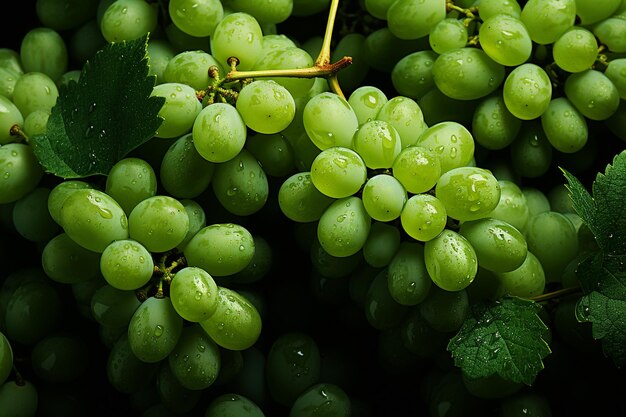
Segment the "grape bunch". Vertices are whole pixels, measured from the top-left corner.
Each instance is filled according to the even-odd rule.
[[[566,405],[558,397],[581,387],[560,381],[575,353],[601,355],[587,323],[576,321],[577,266],[599,247],[591,231],[574,208],[560,170],[565,169],[589,182],[626,141],[626,2],[622,0],[82,0],[37,0],[14,46],[0,48],[0,248],[4,267],[0,276],[0,416],[101,415],[247,417],[286,415],[290,417],[526,415],[548,416],[600,407],[579,397]],[[456,367],[447,346],[478,304],[507,297],[541,301],[559,299],[541,310],[540,317],[548,325],[542,336],[553,352],[533,387],[500,376],[472,378]],[[64,103],[67,92],[80,92],[101,50],[144,38],[150,94],[145,104],[161,101],[158,126],[143,143],[130,126],[126,137],[114,137],[77,117],[117,108],[134,115],[148,110],[126,107],[134,77],[109,86],[100,81],[101,97],[83,110]],[[37,139],[62,132],[72,137],[76,123],[82,136],[105,144],[85,157],[70,145]],[[625,411],[613,399],[625,384],[605,382],[593,389],[609,400],[601,412],[613,416]],[[591,360],[576,371],[588,378],[599,371],[618,376],[620,371]],[[87,175],[58,176],[51,167],[81,167]],[[110,155],[117,156],[104,173],[97,170]],[[111,131],[122,122],[110,116]]]

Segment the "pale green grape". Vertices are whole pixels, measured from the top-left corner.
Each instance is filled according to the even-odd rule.
[[[474,156],[475,145],[473,136],[466,127],[457,122],[451,121],[447,121],[438,123],[427,128],[420,136],[415,145],[428,149],[432,153],[439,157],[442,174],[456,168],[463,167],[469,164]]]
[[[11,344],[4,334],[0,331],[0,384],[4,384],[11,372],[13,367],[13,352]]]
[[[22,128],[25,134],[29,137],[33,137],[40,134],[45,134],[47,131],[47,123],[50,115],[49,111],[42,109],[32,111],[25,119],[23,123]]]
[[[13,102],[24,118],[34,111],[40,109],[50,112],[56,103],[59,93],[58,88],[54,80],[44,73],[38,72],[29,72],[22,74],[17,80],[13,92]]]
[[[94,17],[82,24],[69,34],[67,41],[68,52],[72,62],[78,63],[82,65],[93,58],[97,52],[106,46],[107,42],[102,34],[100,26],[98,22],[95,18]],[[58,82],[59,84],[67,82],[69,76],[76,80],[80,77],[81,70],[77,67],[71,64],[71,69],[59,78]]]
[[[364,208],[372,219],[384,222],[392,221],[399,217],[407,200],[407,192],[399,180],[393,176],[385,174],[377,174],[366,181],[363,188],[361,197],[363,202]]]
[[[387,282],[389,293],[394,300],[401,305],[408,306],[416,305],[424,301],[428,295],[432,286],[432,281],[429,276],[426,267],[424,257],[424,245],[414,242],[403,242],[387,266]]]
[[[14,88],[18,78],[23,74],[23,70],[17,70],[13,68],[8,64],[5,66],[0,66],[0,94],[10,101],[13,97]]]
[[[157,179],[153,167],[146,161],[136,157],[128,157],[120,160],[113,165],[108,174],[105,185],[105,192],[114,199],[123,208],[125,213],[129,215],[135,206],[140,202],[147,198],[155,196],[157,189]]]
[[[170,0],[168,7],[169,15],[175,25],[180,28],[183,32],[196,37],[203,37],[212,35],[215,28],[224,16],[224,10],[222,4],[219,0],[203,0],[199,1],[183,0]]]
[[[607,120],[612,114],[616,112],[620,102],[620,97],[617,88],[605,74],[597,70],[591,69],[569,75],[565,82],[565,95],[581,114],[592,120]]]
[[[514,270],[507,272],[495,273],[500,285],[497,292],[497,297],[508,296],[513,296],[525,298],[531,298],[542,294],[546,283],[545,278],[544,270],[538,258],[532,252],[528,251],[526,257],[521,265]]]
[[[65,200],[61,208],[60,224],[68,236],[77,243],[88,250],[101,253],[114,240],[125,239],[129,237],[129,226],[128,218],[120,205],[110,195],[95,189],[78,189],[71,193]]]
[[[64,40],[60,33],[49,27],[38,27],[28,31],[22,39],[20,46],[20,58],[24,72],[39,72],[45,74],[56,82],[67,70],[69,62],[67,48]]]
[[[265,417],[265,415],[256,403],[250,399],[240,394],[226,393],[218,396],[211,400],[204,417],[221,417],[230,415],[242,417]]]
[[[107,380],[116,391],[127,394],[135,393],[154,382],[154,377],[158,369],[158,363],[148,363],[138,359],[132,350],[129,341],[128,335],[124,333],[119,338],[112,346],[107,358]]]
[[[541,116],[541,123],[546,136],[551,145],[557,150],[564,153],[573,153],[582,149],[587,142],[588,136],[588,129],[586,119],[566,97],[559,97],[551,100],[547,109]]]
[[[476,253],[471,244],[461,235],[449,229],[446,229],[434,239],[430,240],[424,244],[424,257],[428,273],[435,284],[442,289],[448,291],[459,291],[470,285],[476,276],[478,266]]]
[[[202,111],[202,106],[196,95],[195,90],[188,85],[180,83],[170,83],[166,82],[154,86],[150,96],[161,97],[166,99],[158,114],[163,120],[161,124],[155,133],[155,137],[166,138],[172,138],[180,136],[190,131],[198,114]]]
[[[302,116],[305,130],[310,139],[319,149],[323,150],[330,147],[337,146],[349,148],[352,142],[352,138],[358,127],[358,119],[354,111],[346,99],[330,92],[323,92],[311,98],[305,105]]]
[[[382,90],[374,86],[367,85],[359,87],[352,92],[348,98],[348,102],[354,111],[357,117],[360,126],[366,122],[375,119],[381,108],[388,102],[388,98]]]
[[[439,21],[431,30],[428,36],[429,43],[433,51],[438,54],[441,54],[451,49],[462,48],[466,46],[468,39],[468,32],[467,28],[462,21],[456,18],[446,18]]]
[[[397,62],[406,55],[413,52],[429,49],[428,40],[426,36],[420,38],[404,39],[394,34],[392,30],[387,25],[373,31],[366,35],[363,47],[362,59],[369,65],[370,69],[374,69],[386,73],[390,73]]]
[[[594,63],[598,54],[598,46],[597,41],[593,33],[586,28],[577,26],[568,30],[559,37],[554,43],[552,52],[555,63],[562,69],[571,73],[580,72],[589,69]]]
[[[428,325],[436,331],[444,333],[457,331],[461,326],[470,312],[469,298],[466,290],[451,291],[434,286],[425,299],[419,306],[419,310],[422,316]]]
[[[594,34],[602,44],[606,45],[611,52],[620,53],[626,52],[626,18],[610,17],[599,22],[591,27]]]
[[[98,278],[100,274],[100,254],[88,250],[74,242],[66,233],[60,233],[48,240],[43,248],[41,259],[42,266],[44,271],[49,278],[57,282],[71,284],[93,280]]]
[[[222,223],[209,225],[201,229],[187,244],[184,252],[188,265],[203,269],[213,277],[231,275],[240,271],[247,266],[253,257],[255,249],[254,241],[250,232],[243,226],[230,223]]]
[[[370,120],[361,125],[353,137],[352,147],[362,158],[367,168],[373,169],[390,168],[401,150],[401,139],[399,134],[393,125],[385,121],[379,120]]]
[[[14,205],[12,218],[15,229],[22,237],[30,241],[35,242],[46,243],[57,234],[59,230],[59,226],[50,215],[48,208],[48,198],[51,191],[48,187],[37,187],[23,197],[16,201]]]
[[[576,0],[576,13],[580,20],[581,26],[587,26],[601,21],[613,15],[619,8],[622,3],[622,0],[602,0],[598,1],[582,0]]]
[[[530,212],[526,197],[518,184],[510,180],[498,180],[500,191],[500,199],[497,205],[489,215],[489,217],[503,221],[510,224],[522,232],[525,230],[527,222],[530,216]]]
[[[392,169],[393,176],[401,183],[408,192],[415,194],[423,193],[428,191],[433,188],[441,175],[441,163],[439,158],[427,149],[421,146],[410,146],[403,149],[393,162]]]
[[[94,320],[103,326],[111,328],[126,328],[136,310],[141,304],[133,291],[121,290],[106,284],[96,290],[93,294],[90,300],[90,309]]]
[[[202,157],[198,152],[194,144],[192,133],[187,133],[174,141],[168,149],[162,159],[159,174],[162,187],[172,196],[176,198],[194,198],[198,196],[207,189],[212,179],[215,168],[215,164]]]
[[[226,103],[215,103],[203,108],[197,116],[193,123],[192,130],[193,143],[200,155],[208,161],[218,163],[229,161],[237,155],[243,148],[245,144],[247,132],[245,122],[241,115],[234,106]]]
[[[464,47],[446,51],[438,56],[433,65],[432,71],[436,87],[448,97],[459,100],[472,100],[487,96],[500,86],[505,77],[505,70],[503,65],[493,60],[481,49],[470,47]]]
[[[467,166],[453,169],[442,174],[435,188],[436,196],[444,205],[448,216],[459,221],[475,220],[485,217],[498,205],[501,193],[499,183],[490,171],[476,167]]]
[[[514,17],[506,14],[497,14],[484,19],[479,30],[480,44],[489,57],[499,64],[512,67],[520,65],[525,62],[530,58],[532,49],[532,41],[524,23],[518,17]]]
[[[184,32],[172,22],[166,24],[164,29],[165,39],[171,44],[174,49],[175,53],[183,53],[189,51],[202,51],[208,53],[210,52],[210,36],[200,37],[194,37]],[[223,65],[219,64],[220,68]]]
[[[154,263],[150,252],[140,243],[131,239],[124,239],[122,240],[117,240],[108,245],[102,253],[100,259],[100,269],[105,280],[113,287],[122,290],[135,290],[145,285],[150,279],[154,271]]]
[[[626,58],[621,58],[610,61],[604,73],[608,77],[618,90],[620,98],[622,99],[622,101],[626,100]]]
[[[432,67],[438,55],[436,52],[425,50],[411,53],[400,59],[394,66],[391,72],[391,79],[393,86],[398,93],[416,100],[420,99],[424,94],[435,86],[432,71]]]
[[[550,210],[550,203],[548,198],[545,193],[537,188],[533,187],[526,186],[521,189],[526,199],[529,210],[529,218],[539,213]]]
[[[284,177],[291,174],[296,170],[294,160],[294,150],[289,142],[282,133],[270,134],[271,135],[259,134],[249,136],[246,140],[245,148],[250,151],[262,167],[266,175],[274,177]]]
[[[216,165],[214,174],[211,183],[213,192],[223,207],[231,213],[242,216],[250,215],[262,209],[269,197],[269,185],[267,177],[258,161],[251,152],[244,148],[238,155],[228,161]]]
[[[183,251],[186,245],[193,236],[206,225],[206,215],[202,206],[194,200],[190,199],[183,199],[179,201],[184,207],[189,218],[189,229],[184,239],[177,247],[178,250]]]
[[[293,0],[228,0],[228,6],[236,11],[248,13],[256,18],[260,22],[266,24],[270,23],[275,24],[283,22],[291,15],[293,7]]]
[[[389,264],[399,248],[401,243],[401,236],[398,228],[391,224],[376,221],[372,223],[368,237],[362,249],[363,258],[367,264],[375,268],[383,268]]]
[[[334,200],[322,193],[316,188],[311,179],[310,172],[306,171],[296,173],[285,179],[281,185],[278,192],[278,203],[282,213],[292,221],[305,223],[319,220],[324,211]]]
[[[254,70],[274,70],[311,68],[314,64],[314,60],[306,50],[295,46],[290,48],[273,50],[266,53],[259,58],[254,66]],[[271,80],[283,86],[294,97],[303,96],[308,92],[315,82],[313,78],[277,77],[269,78],[261,77],[256,80]]]
[[[169,62],[177,54],[170,42],[164,39],[149,38],[147,46],[147,54],[149,59],[150,67],[149,74],[155,76],[157,85],[164,82],[165,75],[165,71]]]
[[[240,92],[236,104],[236,108],[239,113],[248,127],[253,130],[260,133],[269,134],[278,133],[287,127],[292,121],[295,115],[295,102],[290,92],[282,85],[272,80],[257,80],[245,86]]]
[[[387,11],[387,24],[391,32],[400,39],[415,39],[424,37],[430,33],[437,23],[445,18],[446,12],[446,5],[444,0],[428,0],[424,1],[416,0],[398,0],[391,4]]]
[[[249,348],[255,344],[260,335],[262,326],[261,318],[257,309],[251,302],[238,292],[224,287],[218,287],[218,295],[217,308],[214,314],[207,319],[199,323],[202,327],[216,344],[226,349],[238,351],[244,350]]]
[[[350,32],[339,38],[335,47],[331,52],[331,61],[335,62],[346,56],[353,57],[353,63],[348,66],[337,73],[337,77],[340,84],[345,91],[354,91],[362,85],[370,71],[370,66],[367,61],[366,42],[366,36],[357,32]],[[312,56],[320,52],[322,38],[320,37],[320,45],[309,51]]]
[[[381,108],[376,116],[376,120],[385,121],[392,125],[400,135],[401,143],[401,147],[404,148],[416,144],[420,136],[427,128],[422,110],[415,100],[408,97],[400,96],[395,96],[386,102]]]
[[[482,0],[478,3],[479,13],[480,17],[484,20],[489,18],[494,15],[499,14],[504,14],[518,18],[520,17],[521,13],[521,9],[520,5],[517,0]]]
[[[305,417],[310,416],[310,410],[324,410],[324,413],[336,417],[351,417],[351,400],[347,393],[338,385],[331,383],[318,383],[304,390],[293,403],[289,412],[289,417]]]
[[[65,180],[53,187],[48,197],[48,209],[53,219],[60,224],[61,218],[61,210],[66,198],[74,191],[78,189],[83,189],[94,188],[91,184],[82,180]]]
[[[370,14],[378,19],[386,20],[387,16],[387,11],[391,5],[395,0],[364,0],[364,6],[366,11]]]
[[[189,266],[180,270],[174,275],[170,287],[170,297],[173,305],[178,314],[186,320],[192,322],[199,322],[208,318],[216,311],[218,299],[217,290],[217,285],[209,273],[198,267]]]
[[[176,199],[172,197],[164,195],[157,195],[147,198],[138,203],[132,210],[128,217],[129,234],[130,238],[142,244],[149,252],[165,252],[176,247],[185,237],[189,228],[189,219],[186,211],[182,204]]]
[[[475,108],[472,121],[472,134],[476,142],[486,149],[497,150],[505,148],[513,142],[518,134],[523,122],[510,113],[505,104],[500,89],[494,94],[481,100]]]
[[[284,34],[264,34],[263,39],[263,49],[262,53],[257,62],[261,62],[266,55],[271,52],[276,51],[283,51],[292,48],[297,48],[296,43],[289,37]]]
[[[545,174],[551,166],[553,153],[553,147],[547,138],[539,119],[523,122],[519,132],[510,147],[512,168],[519,174],[524,177],[531,178],[536,178]]]
[[[255,244],[255,249],[253,257],[246,267],[240,271],[230,276],[230,279],[233,283],[246,284],[257,282],[268,275],[268,274],[274,265],[274,250],[265,238],[258,234],[253,236]]]
[[[436,197],[429,194],[417,194],[410,197],[402,209],[401,218],[401,225],[403,229],[408,235],[417,240],[423,242],[431,240],[440,234],[443,230],[447,222],[447,212],[443,202]]]
[[[14,141],[15,137],[10,132],[12,126],[17,125],[22,126],[25,120],[17,106],[12,102],[10,98],[0,94],[0,146]]]
[[[221,357],[219,348],[199,324],[195,324],[183,328],[180,338],[176,346],[168,357],[168,362],[172,372],[182,386],[188,389],[195,390],[202,390],[207,388],[213,384],[216,380],[220,371],[221,365]]]
[[[542,115],[547,109],[550,103],[552,96],[552,84],[550,79],[545,70],[541,67],[533,63],[525,63],[514,68],[507,76],[504,82],[503,89],[503,94],[504,102],[508,110],[516,117],[523,120],[529,120],[534,119]]]
[[[367,214],[362,201],[359,197],[353,196],[349,196],[335,201],[328,206],[320,218],[317,227],[317,236],[323,248],[330,254],[337,257],[345,257],[350,256],[358,252],[363,246],[368,237],[371,225],[371,217]]]
[[[9,380],[0,386],[0,416],[13,417],[35,417],[39,402],[39,397],[37,387],[32,382],[27,380],[19,382],[14,380]]]
[[[418,99],[418,103],[423,112],[425,122],[428,126],[432,126],[438,123],[452,121],[470,126],[476,101],[473,101],[469,106],[467,101],[454,99],[447,96],[437,88],[434,87],[427,91]]]
[[[36,12],[37,16],[44,26],[49,27],[55,30],[60,31],[69,29],[73,29],[95,16],[98,6],[98,0],[77,1],[53,0],[36,0]],[[62,7],[66,5],[71,5],[71,7]]]
[[[610,130],[614,134],[620,139],[625,140],[626,136],[626,100],[621,100],[618,108],[612,116],[605,120],[605,124]]]
[[[545,45],[553,43],[568,29],[574,25],[576,14],[576,0],[528,0],[522,9],[520,18],[528,30],[531,38],[537,44]]]
[[[191,87],[195,90],[202,90],[206,89],[210,81],[208,70],[212,65],[219,69],[221,75],[223,75],[223,64],[219,63],[214,56],[203,50],[186,50],[178,53],[169,60],[163,72],[163,78],[160,82],[178,83],[185,84]]]
[[[367,177],[367,168],[365,163],[359,154],[353,150],[346,147],[334,146],[323,150],[313,161],[311,168],[310,174],[312,182],[319,191],[328,196],[334,198],[342,198],[350,196],[356,193],[366,181]]]
[[[128,0],[116,0],[107,7],[100,21],[100,27],[103,35],[107,42],[117,42],[133,40],[153,32],[157,26],[158,12],[157,6],[144,1]]]
[[[243,70],[251,70],[262,52],[263,37],[263,33],[258,21],[250,14],[243,12],[236,12],[227,15],[218,23],[213,33],[210,37],[210,45],[211,53],[222,66],[229,67],[228,60],[231,57],[236,57],[239,62],[236,69]]]

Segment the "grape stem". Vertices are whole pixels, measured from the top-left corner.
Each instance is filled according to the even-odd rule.
[[[578,287],[569,287],[542,294],[529,299],[536,302],[541,302],[546,301],[568,295],[575,294],[581,292],[581,289]]]
[[[456,11],[466,16],[463,22],[466,27],[470,24],[470,22],[477,19],[478,7],[463,8],[455,5],[453,1],[446,1],[446,9],[448,12],[452,11]]]
[[[11,136],[15,136],[17,137],[17,141],[15,142],[20,142],[25,141],[23,142],[29,143],[29,139],[25,132],[23,130],[21,126],[17,124],[13,124],[10,129],[9,132]]]

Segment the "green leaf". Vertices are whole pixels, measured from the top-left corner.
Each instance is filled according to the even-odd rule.
[[[97,174],[107,175],[112,166],[131,151],[151,138],[164,120],[157,115],[165,101],[163,97],[150,97],[156,78],[149,75],[147,48],[147,36],[135,40],[109,44],[95,55],[92,61],[88,61],[83,68],[78,82],[72,81],[60,89],[56,105],[52,109],[45,134],[34,136],[30,141],[36,156],[46,171],[63,178],[79,178]]]
[[[592,323],[593,338],[602,340],[603,351],[620,367],[626,364],[626,269],[624,265],[626,261],[626,216],[623,215],[626,198],[626,151],[623,151],[613,159],[612,165],[608,165],[604,174],[598,173],[592,187],[593,198],[589,194],[575,177],[565,171],[574,208],[595,236],[600,251],[591,254],[578,266],[577,275],[585,295],[579,300],[576,311],[578,320]]]
[[[531,385],[537,375],[544,367],[542,361],[551,351],[543,336],[547,328],[537,314],[541,307],[533,301],[510,297],[494,302],[484,302],[472,306],[471,313],[465,321],[458,334],[451,339],[447,347],[452,354],[456,366],[460,367],[467,377],[474,379],[488,377],[496,374],[509,381]]]

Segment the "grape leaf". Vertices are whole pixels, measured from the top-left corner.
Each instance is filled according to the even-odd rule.
[[[79,178],[97,174],[106,175],[112,166],[131,151],[151,138],[164,120],[157,115],[165,101],[163,97],[150,97],[156,78],[148,74],[147,35],[135,40],[109,44],[95,54],[94,59],[85,63],[78,81],[71,81],[60,88],[56,105],[52,109],[45,134],[33,136],[30,140],[34,153],[46,171],[63,178]]]
[[[547,328],[537,314],[541,307],[532,301],[511,296],[495,302],[484,302],[473,305],[470,314],[457,334],[449,342],[448,349],[452,354],[456,366],[460,367],[466,376],[471,379],[487,377],[496,374],[509,381],[531,385],[537,375],[544,367],[542,360],[551,352],[547,343],[542,337]]]
[[[620,367],[626,364],[626,269],[623,264],[626,260],[626,217],[622,215],[626,193],[626,151],[623,151],[613,159],[612,165],[608,165],[604,174],[598,173],[592,187],[593,198],[572,173],[564,171],[573,207],[595,236],[600,251],[591,254],[579,265],[577,273],[584,295],[578,303],[576,312],[578,321],[592,322],[592,333],[594,338],[602,340],[603,351]]]

